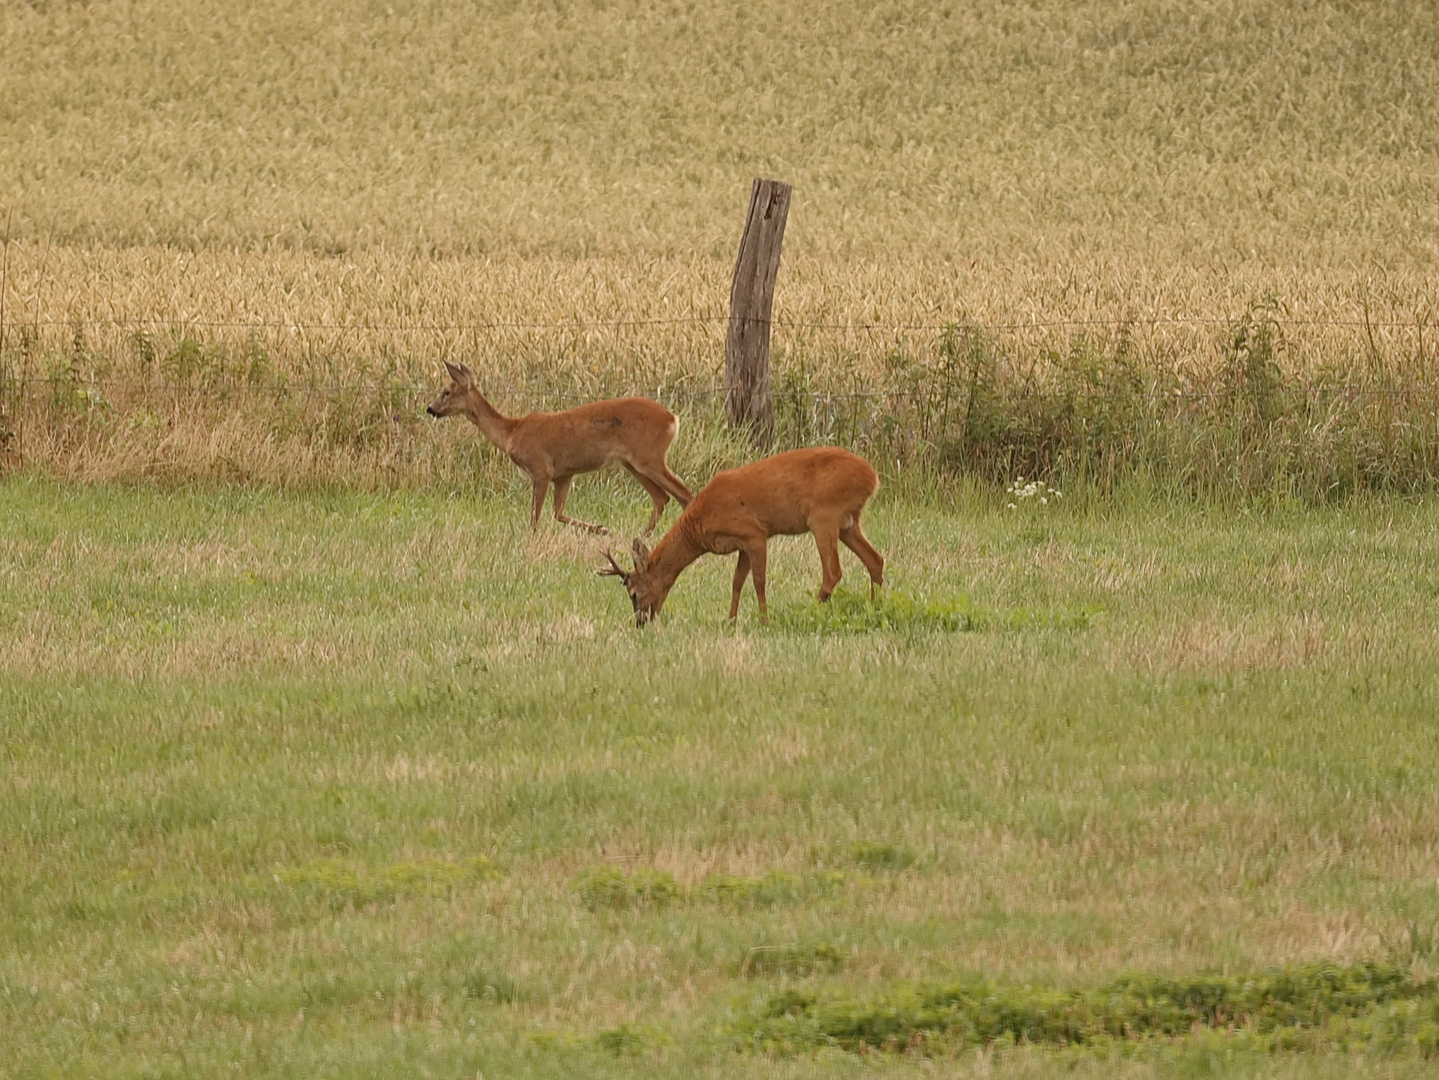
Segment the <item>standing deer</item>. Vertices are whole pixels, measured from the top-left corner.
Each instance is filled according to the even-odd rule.
[[[693,494],[666,465],[666,454],[678,430],[678,419],[659,403],[641,397],[601,401],[555,413],[533,412],[518,418],[503,417],[481,393],[468,366],[445,363],[451,381],[427,408],[428,414],[440,418],[462,413],[530,479],[533,489],[530,529],[536,529],[550,482],[554,484],[553,514],[559,522],[602,533],[605,528],[566,516],[564,508],[574,476],[619,463],[643,486],[653,501],[653,511],[643,533],[649,536],[672,495],[684,507],[692,502]]]
[[[824,571],[818,600],[827,601],[841,577],[838,543],[842,541],[862,561],[871,579],[871,597],[883,581],[884,559],[867,540],[860,529],[861,511],[880,485],[874,469],[864,459],[837,447],[791,450],[745,466],[718,473],[696,496],[651,553],[638,538],[633,544],[635,571],[627,573],[607,550],[608,566],[598,574],[619,577],[630,595],[639,627],[658,615],[679,574],[704,553],[728,554],[738,552],[729,617],[735,619],[746,577],[752,573],[761,619],[767,622],[766,589],[767,539],[772,536],[814,534]]]

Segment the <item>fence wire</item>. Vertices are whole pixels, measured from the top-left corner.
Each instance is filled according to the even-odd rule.
[[[728,315],[696,315],[661,318],[544,321],[504,320],[446,323],[320,323],[283,320],[212,320],[179,316],[143,318],[84,318],[11,320],[11,326],[53,329],[86,325],[125,329],[143,329],[160,326],[188,329],[215,329],[267,331],[425,333],[469,333],[491,330],[616,330],[644,326],[727,325],[733,320]],[[1045,329],[1120,329],[1137,326],[1233,326],[1243,318],[1243,314],[1234,317],[1159,315],[1076,319],[1072,318],[984,323],[982,329],[999,332]],[[963,319],[935,322],[810,321],[778,318],[745,320],[782,329],[857,332],[891,331],[896,332],[941,331],[965,324]],[[1352,329],[1426,329],[1429,323],[1418,319],[1399,320],[1284,318],[1283,325],[1296,327]]]
[[[221,390],[259,396],[292,396],[301,392],[334,395],[358,393],[408,393],[418,397],[432,397],[439,388],[439,382],[384,382],[362,381],[321,383],[298,380],[283,386],[268,384],[253,385],[240,381],[165,382],[107,378],[81,378],[74,381],[82,387],[111,391],[120,390],[134,393],[199,394]],[[849,401],[928,400],[934,396],[932,389],[892,389],[869,391],[816,390],[797,393],[784,389],[776,396],[824,401]],[[572,400],[578,403],[593,401],[593,396],[540,383],[518,383],[495,381],[484,384],[487,396],[541,397],[550,400]],[[1358,398],[1399,398],[1433,396],[1436,391],[1427,387],[1359,387],[1332,384],[1315,392],[1327,397]],[[722,385],[689,387],[674,385],[638,388],[661,402],[722,400],[727,392]],[[1224,392],[1152,388],[1142,395],[1151,400],[1185,399],[1199,402],[1229,396]],[[54,388],[62,378],[32,375],[7,379],[0,375],[0,389],[11,387],[24,397],[32,388]]]

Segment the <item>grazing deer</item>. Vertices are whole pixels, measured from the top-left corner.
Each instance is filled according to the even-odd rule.
[[[694,495],[668,468],[665,456],[678,430],[678,419],[659,403],[643,398],[606,400],[555,413],[533,412],[518,418],[503,417],[481,393],[468,366],[445,363],[451,381],[427,408],[428,414],[440,418],[462,413],[530,479],[533,489],[530,529],[536,529],[550,482],[554,484],[553,514],[559,522],[602,533],[605,528],[566,516],[564,508],[574,476],[619,463],[643,486],[653,501],[653,511],[643,533],[649,536],[671,496],[687,507]]]
[[[861,511],[880,485],[874,469],[863,459],[843,449],[830,447],[793,450],[717,474],[697,495],[651,553],[638,538],[634,543],[635,571],[627,573],[607,550],[609,565],[598,573],[621,578],[632,601],[638,626],[657,616],[680,573],[704,553],[728,554],[738,552],[729,617],[735,619],[745,579],[752,573],[761,619],[767,622],[766,591],[767,539],[772,536],[814,534],[824,571],[818,600],[827,601],[841,577],[838,543],[842,541],[862,561],[871,579],[871,597],[883,581],[884,559],[864,537],[860,527]]]

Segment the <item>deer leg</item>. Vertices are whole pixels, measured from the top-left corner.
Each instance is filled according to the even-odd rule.
[[[729,616],[730,620],[734,620],[737,616],[742,590],[746,579],[750,573],[751,567],[750,559],[746,551],[739,551],[733,582],[732,601]]]
[[[758,604],[761,621],[767,625],[768,621],[766,598],[766,575],[767,553],[765,542],[762,538],[757,544],[747,550]]]
[[[694,497],[689,488],[662,462],[660,466],[660,475],[659,479],[663,486],[683,507],[687,507]]]
[[[564,514],[564,506],[567,500],[574,476],[555,477],[554,484],[554,516],[556,520],[564,524],[572,525],[596,533],[606,533],[604,527],[579,520],[568,516]]]
[[[539,517],[542,511],[546,493],[550,482],[549,475],[541,474],[537,476],[531,476],[532,488],[532,508],[530,526],[532,532],[537,530]]]
[[[648,481],[678,501],[682,507],[687,507],[693,499],[693,494],[687,486],[661,461],[658,468],[653,470],[646,468],[643,472],[636,466],[626,465],[636,477]]]
[[[822,565],[822,581],[818,597],[821,602],[827,602],[842,576],[838,551],[838,530],[826,525],[821,525],[811,529],[817,544]]]
[[[623,466],[644,488],[652,500],[653,506],[652,513],[641,535],[647,536],[651,534],[669,500],[669,495],[663,487],[627,462]]]
[[[871,545],[861,531],[858,520],[854,524],[840,531],[839,538],[846,546],[858,556],[868,572],[871,579],[871,599],[874,598],[876,588],[883,585],[883,570],[885,561],[878,551]]]

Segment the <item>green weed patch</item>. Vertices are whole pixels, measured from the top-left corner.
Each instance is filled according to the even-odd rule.
[[[680,901],[739,909],[765,908],[800,903],[812,897],[832,896],[842,888],[846,880],[842,872],[832,871],[803,875],[775,869],[756,876],[720,874],[711,875],[692,889],[684,889],[669,873],[649,868],[638,868],[628,874],[614,866],[597,866],[585,870],[576,880],[574,889],[584,907],[591,911],[662,907],[670,903]]]
[[[661,908],[681,896],[681,891],[673,876],[666,872],[643,867],[629,874],[614,866],[599,866],[587,869],[576,879],[575,890],[584,906],[590,911],[621,910],[633,907]]]
[[[480,1001],[510,1005],[526,1000],[528,996],[522,986],[505,974],[486,970],[473,970],[463,979],[463,990],[466,997]]]
[[[1322,1045],[1439,1055],[1439,984],[1394,966],[1367,964],[1346,967],[1318,964],[1249,975],[1177,979],[1128,974],[1092,990],[1069,991],[1033,986],[1003,988],[987,983],[909,984],[864,997],[837,991],[790,989],[769,996],[751,1017],[736,1027],[748,1047],[767,1052],[796,1052],[826,1046],[850,1050],[910,1050],[926,1046],[950,1049],[999,1043],[1057,1046],[1101,1046],[1161,1038],[1181,1038],[1209,1029],[1242,1035],[1273,1049],[1301,1049]]]
[[[848,855],[851,861],[872,870],[895,872],[902,871],[915,863],[917,856],[910,848],[885,842],[862,840],[849,844]]]
[[[697,899],[739,908],[770,907],[790,903],[799,903],[810,897],[834,895],[844,886],[845,876],[835,870],[803,876],[784,871],[773,870],[757,876],[711,875],[695,891]]]
[[[662,1031],[646,1025],[621,1024],[614,1028],[602,1031],[595,1035],[593,1040],[595,1047],[617,1056],[637,1056],[655,1047],[665,1046],[671,1041]]]
[[[803,897],[806,885],[798,875],[777,870],[758,876],[712,875],[697,890],[703,898],[737,906],[766,906],[797,901]]]
[[[943,632],[972,632],[1045,628],[1086,629],[1100,612],[1093,608],[1045,611],[1022,607],[1005,609],[981,604],[963,595],[952,597],[929,597],[902,589],[884,588],[873,599],[863,593],[837,592],[826,602],[812,601],[804,607],[779,609],[771,614],[775,629],[793,633],[864,633],[876,631]]]
[[[740,977],[755,978],[778,975],[802,977],[839,971],[843,966],[843,956],[837,947],[828,942],[822,941],[804,944],[767,946],[756,946],[748,951],[739,968]]]

